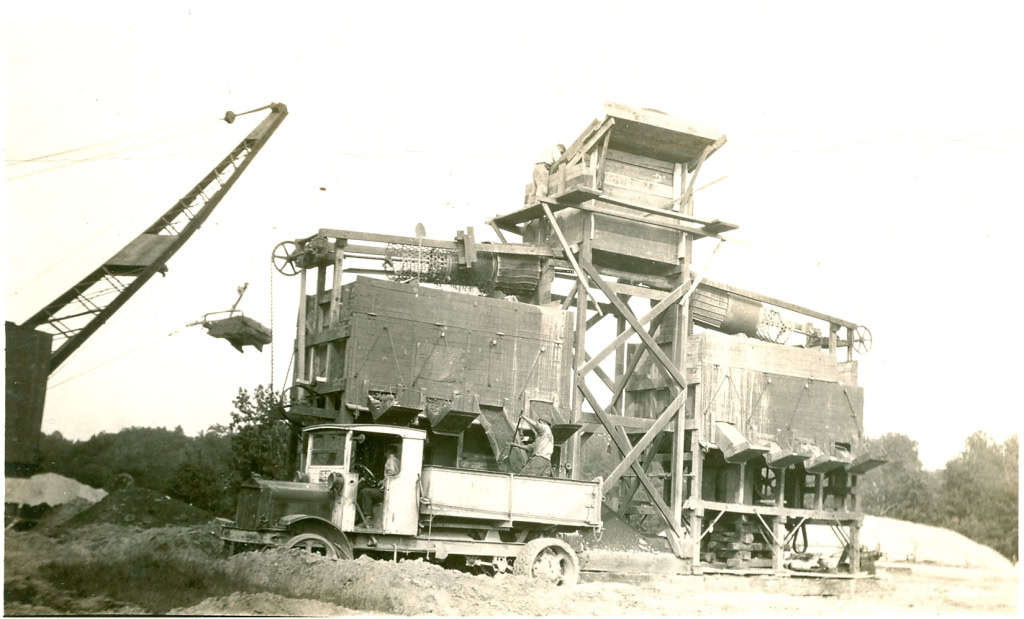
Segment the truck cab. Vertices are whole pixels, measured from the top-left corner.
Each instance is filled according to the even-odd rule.
[[[301,468],[311,483],[327,484],[333,498],[331,521],[340,530],[346,532],[360,531],[399,535],[416,535],[418,519],[417,488],[423,457],[423,449],[426,433],[420,429],[374,425],[354,425],[322,424],[304,428]],[[389,457],[398,463],[385,471]]]

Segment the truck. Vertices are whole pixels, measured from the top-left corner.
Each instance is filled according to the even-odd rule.
[[[299,470],[294,481],[269,480],[254,476],[240,487],[235,522],[221,527],[220,538],[233,550],[257,547],[294,548],[344,560],[364,555],[376,558],[421,558],[450,567],[464,567],[478,572],[523,574],[565,586],[578,582],[580,571],[579,555],[585,534],[601,535],[602,482],[531,476],[495,471],[423,464],[428,433],[422,428],[369,424],[324,423],[303,428]],[[397,466],[385,466],[387,459],[397,457]]]

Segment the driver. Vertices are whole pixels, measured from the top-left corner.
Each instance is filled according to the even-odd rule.
[[[358,492],[358,500],[363,519],[362,527],[372,527],[373,509],[376,504],[382,503],[384,498],[383,487],[383,482],[375,480],[368,469],[364,469],[363,477],[360,481],[360,488]],[[393,477],[398,475],[400,470],[400,461],[397,455],[397,447],[389,446],[386,451],[384,470],[385,477]]]

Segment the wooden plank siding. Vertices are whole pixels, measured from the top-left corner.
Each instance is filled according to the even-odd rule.
[[[766,439],[788,445],[793,439],[810,440],[823,450],[832,450],[836,441],[854,446],[860,444],[863,419],[863,389],[853,384],[851,371],[844,368],[824,351],[776,345],[747,338],[706,331],[691,338],[686,362],[690,371],[699,373],[695,412],[704,428],[713,428],[716,422],[732,423],[749,439]],[[644,359],[627,385],[627,414],[639,418],[651,418],[671,400],[670,382],[654,365],[651,360]]]
[[[360,277],[341,289],[338,326],[310,335],[313,376],[326,377],[331,388],[359,385],[368,380],[369,390],[395,392],[405,388],[422,391],[426,397],[450,400],[456,392],[478,394],[481,405],[504,407],[520,408],[527,398],[552,402],[557,407],[566,407],[569,389],[568,371],[571,366],[571,313],[550,307],[542,307],[412,285]],[[361,389],[348,389],[344,401],[357,406],[366,406]],[[310,301],[307,322],[312,328],[318,308]],[[333,346],[328,362],[326,351]]]

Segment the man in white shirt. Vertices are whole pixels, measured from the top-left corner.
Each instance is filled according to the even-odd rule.
[[[552,477],[551,458],[554,447],[553,435],[548,421],[544,419],[532,420],[524,416],[522,419],[534,433],[536,437],[530,446],[512,442],[512,446],[528,451],[530,458],[519,474],[524,475]]]
[[[372,528],[375,524],[379,527],[379,523],[375,522],[373,515],[374,506],[383,502],[384,498],[384,481],[366,480],[370,483],[361,483],[357,497],[363,517],[363,526]],[[397,455],[397,447],[389,446],[386,450],[386,457],[384,467],[384,478],[396,477],[400,472],[400,461]]]
[[[549,175],[552,167],[566,150],[564,145],[558,143],[557,148],[546,148],[538,157],[538,161],[534,164],[533,171],[533,184],[526,202],[527,204],[531,204],[539,197],[547,196]]]

